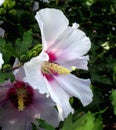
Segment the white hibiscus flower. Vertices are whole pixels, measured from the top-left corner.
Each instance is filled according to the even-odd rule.
[[[37,89],[42,93],[46,93],[51,96],[52,99],[56,102],[60,115],[60,119],[64,119],[71,111],[73,114],[73,110],[69,102],[69,98],[72,96],[76,97],[81,101],[84,106],[88,105],[92,100],[93,95],[91,90],[90,87],[90,80],[88,79],[82,79],[78,78],[72,74],[71,75],[71,71],[75,68],[86,70],[88,69],[87,65],[89,58],[86,54],[89,50],[91,46],[91,44],[90,39],[86,36],[84,32],[79,29],[77,29],[78,25],[76,24],[75,24],[71,27],[68,20],[63,13],[59,10],[46,8],[47,9],[43,9],[36,13],[35,17],[39,25],[41,31],[42,39],[42,44],[43,48],[41,54],[38,56],[33,58],[28,62],[24,64],[24,68],[26,76],[24,80]]]

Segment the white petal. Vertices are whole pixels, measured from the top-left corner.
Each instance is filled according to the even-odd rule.
[[[13,73],[15,77],[16,80],[18,81],[22,81],[25,76],[24,68],[23,67],[19,67],[21,68],[15,70]]]
[[[67,60],[63,59],[66,57],[60,56],[60,58],[58,58],[57,63],[63,66],[64,67],[65,67],[69,69],[73,66],[77,68],[78,69],[88,70],[88,65],[87,67],[88,64],[89,56],[81,56],[83,57],[76,58],[72,60],[69,58],[71,57],[67,57]]]
[[[5,30],[0,27],[0,37],[4,38],[2,37],[4,37]]]
[[[87,105],[92,101],[93,93],[92,95],[92,90],[90,88],[90,80],[88,79],[80,79],[75,76],[71,74],[64,76],[58,76],[60,77],[56,76],[55,78],[62,88],[68,93],[72,96],[74,96],[78,98],[82,103],[85,107]]]
[[[41,63],[42,65],[43,61],[47,61],[48,60],[48,56],[46,55],[47,54],[42,52],[39,56],[33,58],[28,62],[24,64],[24,69],[26,76],[24,79],[25,82],[27,82],[33,87],[38,89],[41,88],[40,91],[42,93],[48,92],[47,91],[46,84],[44,80],[43,74],[41,72]]]
[[[27,63],[25,66],[24,64],[24,68],[26,75],[27,76],[23,79],[24,81],[29,83],[33,88],[38,89],[39,89],[40,93],[44,93],[48,92],[47,87],[46,89],[46,84],[44,80],[44,78],[42,74],[40,68],[41,70],[40,66],[34,65],[33,63],[33,67],[28,65]]]
[[[19,68],[14,70],[13,73],[15,77],[16,80],[21,81],[22,81],[25,76],[25,72],[23,67],[21,67]],[[20,63],[18,59],[16,58],[15,62],[13,66],[14,67],[18,65],[20,64],[18,63]]]
[[[62,35],[60,35],[54,43],[54,44],[49,47],[47,51],[50,52],[54,53],[56,56],[58,60],[62,58],[60,57],[64,57],[64,61],[65,60],[69,59],[72,60],[76,58],[80,57],[86,54],[89,50],[91,46],[90,39],[86,36],[84,32],[78,29],[76,29],[72,27],[67,27],[67,28]]]
[[[72,112],[73,113],[74,112],[69,102],[70,95],[64,91],[62,87],[61,87],[59,82],[61,81],[58,82],[54,80],[50,82],[49,82],[46,80],[47,83],[46,83],[51,97],[53,100],[57,105],[58,110],[59,112],[59,116],[60,120],[64,120],[64,118],[68,116],[68,114]]]
[[[2,65],[4,62],[2,58],[2,54],[0,52],[0,70],[2,66]]]
[[[45,42],[46,41],[48,45],[48,46],[53,43],[60,34],[63,33],[67,26],[68,26],[69,22],[67,18],[65,16],[61,11],[56,9],[52,9],[46,8],[47,9],[43,9],[36,13],[35,18],[37,21],[39,25],[41,32],[42,36],[43,34],[42,39],[43,37]]]

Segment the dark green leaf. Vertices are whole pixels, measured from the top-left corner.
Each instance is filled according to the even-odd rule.
[[[32,44],[32,30],[28,30],[30,31],[24,32],[23,36],[23,40],[22,47],[23,45],[22,49],[22,53],[25,53],[29,48]]]
[[[33,123],[32,124],[32,130],[38,130],[36,125]]]
[[[62,130],[72,130],[73,124],[72,122],[73,118],[72,120],[73,116],[74,115],[70,114],[69,115],[64,121],[63,127]]]
[[[64,124],[62,130],[102,130],[102,124],[103,126],[101,117],[97,116],[99,117],[95,117],[95,115],[89,112],[85,114],[81,116],[80,116],[74,121],[72,114],[71,116],[70,114],[66,120],[65,118]]]
[[[53,126],[49,124],[45,121],[41,119],[37,119],[38,124],[39,122],[39,127],[42,128],[44,128],[46,130],[55,130]]]
[[[102,122],[101,118],[97,117],[99,118],[96,118],[93,113],[92,115],[89,111],[88,113],[77,119],[73,126],[73,130],[102,130]]]
[[[6,43],[6,41],[2,39],[0,39],[0,52],[3,53],[4,53],[10,56],[18,57],[18,56],[13,47],[11,43]]]
[[[114,113],[116,116],[116,90],[112,90],[112,92],[111,96],[112,102],[111,102],[114,108]]]
[[[9,80],[10,78],[10,81],[14,81],[14,76],[11,72],[7,73],[3,73],[0,69],[0,84],[4,82],[5,80]]]
[[[28,51],[29,48],[32,44],[32,30],[28,30],[30,31],[24,32],[22,39],[22,40],[19,38],[17,38],[15,45],[16,50],[18,55],[20,56]]]

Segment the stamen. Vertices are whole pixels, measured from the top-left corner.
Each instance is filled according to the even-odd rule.
[[[75,68],[77,67],[73,66],[71,67],[71,71],[73,71],[77,69]]]
[[[71,73],[71,71],[75,70],[76,66],[75,68],[74,66],[70,68],[72,69],[70,70],[64,67],[57,64],[48,62],[44,62],[42,66],[42,72],[46,74],[57,74],[66,75],[70,73]]]
[[[10,87],[7,94],[7,98],[11,101],[18,110],[19,111],[23,111],[27,106],[31,105],[31,104],[33,101],[34,92],[32,87],[27,83],[22,82],[18,81],[17,81],[13,83],[13,87]]]
[[[25,107],[24,104],[24,96],[22,95],[18,95],[18,109],[19,111],[23,111]]]

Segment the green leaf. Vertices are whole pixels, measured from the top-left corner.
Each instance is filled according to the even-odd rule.
[[[0,52],[6,54],[10,56],[17,57],[18,57],[18,56],[13,47],[11,43],[6,43],[6,41],[2,39],[0,39]]]
[[[72,114],[68,114],[70,115],[64,120],[64,124],[62,130],[70,130],[68,129],[72,130],[73,124],[72,122],[73,118],[72,120],[73,116]]]
[[[22,40],[20,38],[16,38],[18,39],[14,42],[16,42],[15,45],[15,49],[19,57],[21,56],[22,52]]]
[[[111,97],[112,102],[111,102],[114,108],[114,113],[116,116],[116,90],[112,90]]]
[[[71,129],[76,130],[102,130],[102,121],[100,117],[97,117],[96,119],[95,115],[89,112],[87,113],[81,117],[77,119],[75,123],[73,124],[73,128]]]
[[[113,77],[114,82],[116,82],[116,66],[114,66],[114,70]]]
[[[14,81],[14,76],[11,72],[5,73],[3,73],[0,69],[0,84],[4,82],[6,80],[10,79],[10,81]]]
[[[11,43],[9,43],[5,44],[5,46],[4,51],[11,56],[18,57],[18,56],[13,47]]]
[[[25,31],[22,37],[22,39],[18,38],[17,39],[15,45],[16,50],[18,55],[20,56],[28,51],[29,48],[32,44],[32,30],[30,30],[26,32]]]
[[[24,32],[23,37],[23,41],[22,46],[23,44],[22,53],[24,53],[28,50],[32,43],[32,30],[28,30],[30,31]]]
[[[4,39],[0,38],[0,48],[1,50],[4,46],[6,42]]]
[[[42,128],[44,128],[46,130],[55,130],[55,128],[51,125],[49,124],[45,121],[41,119],[37,119],[38,124],[39,122],[39,127]]]
[[[74,122],[74,120],[72,115],[69,115],[67,119],[65,119],[64,124],[62,130],[102,130],[102,121],[101,117],[98,116],[96,119],[95,114],[93,114],[89,112],[83,115],[81,113],[81,116],[78,116]]]
[[[33,123],[32,124],[32,130],[38,130],[37,126]]]

